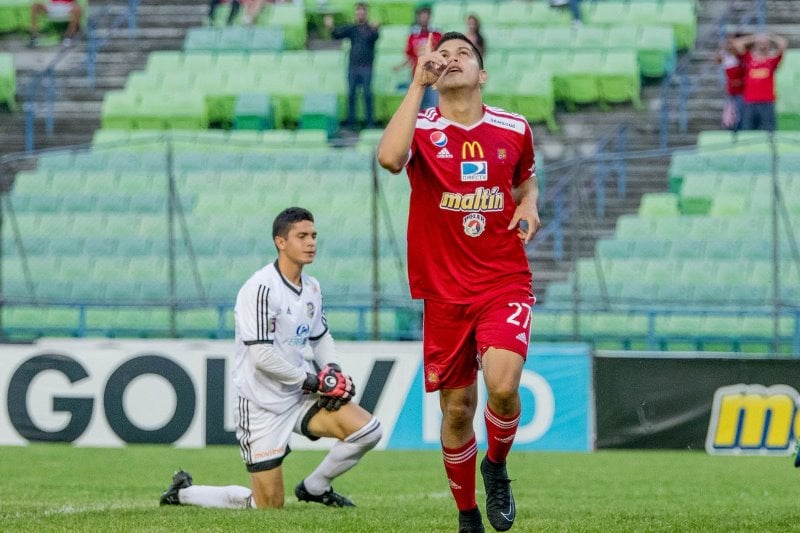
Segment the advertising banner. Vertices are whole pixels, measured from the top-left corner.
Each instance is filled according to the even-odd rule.
[[[171,443],[183,447],[235,443],[230,375],[233,346],[231,341],[68,339],[48,339],[29,345],[3,345],[0,349],[0,445],[21,445],[31,442],[70,442],[82,446],[122,446],[128,443]],[[344,368],[358,385],[357,401],[381,420],[385,436],[379,447],[421,449],[438,446],[438,394],[422,394],[420,342],[338,342],[337,346]],[[515,446],[522,449],[591,450],[593,430],[591,405],[589,352],[585,345],[544,345],[533,348],[522,379],[523,417]],[[323,439],[313,442],[299,436],[291,442],[294,449],[320,449],[331,445]],[[483,440],[482,413],[477,414],[475,426]]]
[[[631,354],[608,355],[601,354],[594,359],[594,384],[596,397],[597,448],[665,448],[706,450],[710,454],[741,455],[785,455],[793,452],[800,426],[800,360],[756,358],[739,356],[719,357]]]

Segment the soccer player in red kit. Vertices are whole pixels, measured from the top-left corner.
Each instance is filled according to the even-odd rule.
[[[475,495],[477,452],[473,421],[477,408],[477,373],[481,368],[489,397],[484,412],[489,447],[480,467],[486,491],[486,513],[493,528],[502,532],[512,527],[516,511],[505,463],[519,424],[521,408],[518,388],[528,348],[533,298],[531,273],[524,248],[541,225],[537,208],[538,187],[535,175],[533,137],[524,117],[482,104],[481,87],[487,78],[480,53],[468,38],[459,32],[445,33],[434,49],[430,39],[406,95],[388,124],[377,149],[380,165],[396,173],[406,168],[411,187],[408,233],[408,267],[412,298],[424,300],[423,346],[425,391],[439,391],[442,414],[441,439],[445,469],[459,513],[459,532],[485,531]],[[417,111],[425,89],[434,84],[439,92],[439,107]]]

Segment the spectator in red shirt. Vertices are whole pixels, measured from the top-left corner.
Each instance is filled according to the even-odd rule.
[[[430,7],[422,7],[416,11],[416,24],[412,27],[411,32],[408,38],[405,51],[406,60],[395,67],[395,71],[409,65],[412,80],[417,64],[418,58],[423,54],[429,35],[432,35],[432,44],[435,48],[442,36],[441,32],[435,29],[429,27],[431,12]],[[438,103],[438,95],[430,85],[426,89],[420,108],[423,109],[430,107],[435,107]]]
[[[740,33],[727,35],[724,45],[718,51],[716,55],[716,62],[724,69],[726,98],[723,109],[722,124],[725,128],[735,131],[740,131],[744,106],[743,96],[745,72],[744,67],[734,44],[734,40],[744,35]]]
[[[734,40],[734,45],[741,58],[745,73],[743,94],[744,106],[742,121],[742,129],[749,130],[761,130],[774,131],[776,126],[775,111],[775,103],[774,74],[783,58],[783,54],[788,45],[787,39],[779,36],[767,34],[757,34],[752,36],[745,36]]]
[[[46,1],[38,1],[31,4],[31,33],[29,46],[32,48],[38,46],[38,37],[39,29],[38,20],[40,15],[46,15],[51,21],[58,22],[68,22],[68,26],[62,42],[63,46],[68,47],[72,45],[72,42],[78,31],[82,14],[82,9],[76,0],[48,0]]]

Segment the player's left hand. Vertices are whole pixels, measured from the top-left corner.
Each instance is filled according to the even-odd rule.
[[[337,411],[344,405],[350,402],[357,392],[354,385],[351,381],[351,390],[349,395],[345,397],[335,397],[323,395],[318,398],[317,405],[320,407],[328,411]]]
[[[517,206],[508,228],[510,230],[517,228],[517,234],[524,244],[528,244],[542,225],[539,217],[538,210],[535,206],[529,207],[523,203]]]

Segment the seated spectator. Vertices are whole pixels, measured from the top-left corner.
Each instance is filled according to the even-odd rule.
[[[82,9],[76,0],[48,0],[44,1],[37,1],[31,5],[31,20],[30,41],[29,45],[31,48],[38,46],[39,26],[38,22],[41,15],[46,15],[48,19],[54,22],[68,22],[68,26],[62,41],[62,45],[66,47],[70,47],[79,29],[82,13]]]
[[[240,0],[230,0],[230,9],[226,25],[231,26],[235,20],[240,8]],[[215,25],[215,17],[216,11],[219,5],[226,2],[226,0],[210,0],[208,18],[210,27]]]
[[[479,18],[474,14],[467,15],[466,24],[466,30],[465,34],[475,46],[477,48],[481,55],[485,57],[485,40],[481,32],[481,24]]]
[[[741,59],[745,71],[743,96],[744,106],[742,121],[742,130],[759,130],[774,131],[776,126],[775,105],[774,75],[782,59],[788,43],[784,37],[768,34],[758,34],[738,38],[733,41],[734,46]]]

